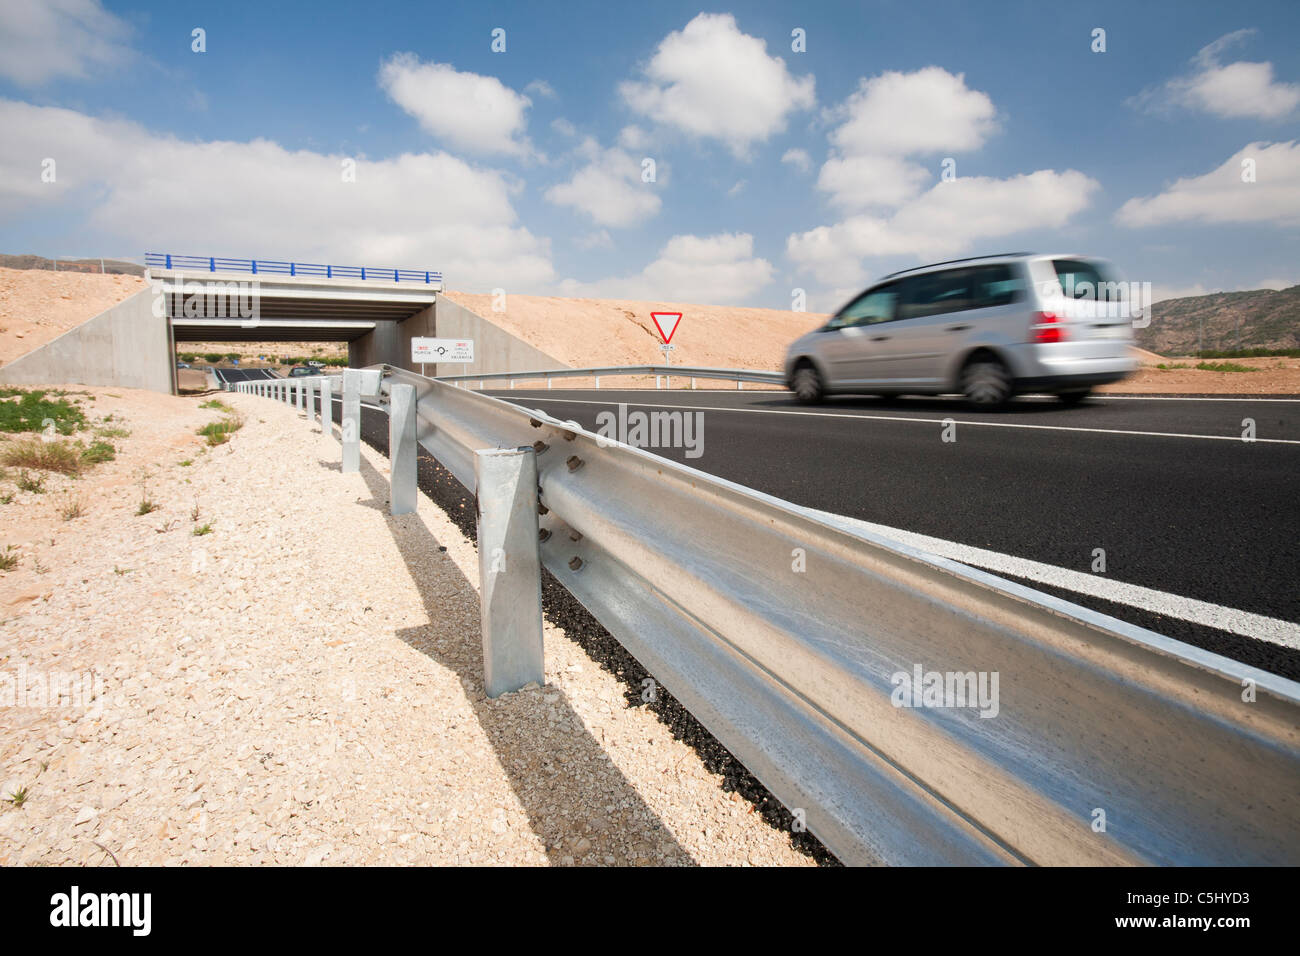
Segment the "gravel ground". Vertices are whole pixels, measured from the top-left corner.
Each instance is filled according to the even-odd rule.
[[[1,796],[25,795],[0,806],[0,864],[527,864],[810,865],[826,855],[806,834],[792,838],[764,791],[667,701],[654,712],[633,695],[607,649],[592,660],[590,622],[554,614],[546,626],[546,685],[489,701],[482,694],[475,548],[464,527],[424,495],[417,516],[387,517],[387,461],[364,445],[361,475],[341,475],[338,444],[285,406],[238,394],[223,396],[247,421],[230,443],[198,456],[191,440],[198,401],[176,415],[174,444],[135,438],[149,423],[137,420],[105,477],[118,476],[62,541],[46,548],[40,592],[12,603],[0,628],[0,679],[28,681],[28,700],[0,708]],[[78,705],[33,706],[32,693],[58,675],[86,676],[97,696]],[[160,511],[137,517],[138,490],[122,480],[145,447],[154,465],[148,488]],[[195,537],[191,529],[206,522],[213,532]]]

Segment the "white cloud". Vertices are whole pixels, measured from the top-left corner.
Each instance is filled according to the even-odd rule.
[[[845,122],[830,135],[831,144],[848,156],[871,154],[900,155],[925,154],[941,151],[970,151],[980,147],[995,128],[995,108],[986,93],[967,88],[963,74],[952,74],[936,65],[908,73],[890,71],[860,82],[859,88],[830,115],[845,117]]]
[[[753,255],[753,236],[748,234],[721,234],[707,237],[680,235],[672,237],[660,252],[659,256],[637,275],[623,278],[609,278],[587,283],[566,278],[559,285],[563,294],[572,296],[641,299],[719,304],[737,304],[752,301],[754,295],[772,281],[774,269],[771,263]]]
[[[532,93],[543,98],[552,99],[556,98],[557,94],[553,87],[546,81],[542,79],[537,79],[525,85],[524,89],[526,93]]]
[[[1178,222],[1300,224],[1300,143],[1293,141],[1284,143],[1250,143],[1216,169],[1199,177],[1179,179],[1157,196],[1131,198],[1117,211],[1116,220],[1123,225],[1133,227],[1149,226]],[[1255,182],[1242,182],[1244,160],[1254,160]]]
[[[811,169],[812,161],[810,154],[805,150],[798,148],[790,148],[781,156],[781,162],[795,167],[798,171],[806,173]]]
[[[1265,278],[1256,283],[1253,288],[1267,289],[1275,291],[1279,291],[1291,288],[1300,284],[1300,278],[1285,279],[1277,278]]]
[[[727,196],[733,198],[742,192],[747,184],[747,180],[740,180],[727,190]]]
[[[831,226],[823,226],[787,238],[787,253],[791,260],[829,285],[845,285],[863,277],[863,258],[901,255],[940,258],[969,250],[975,242],[1037,228],[1058,228],[1085,207],[1099,184],[1079,171],[1042,170],[1005,179],[963,177],[951,182],[940,182],[890,216],[857,215]]]
[[[553,120],[551,124],[552,129],[563,136],[570,137],[575,136],[577,131],[573,123],[562,117]]]
[[[640,127],[635,125],[627,125],[620,131],[618,139],[619,145],[630,150],[642,150],[650,145],[651,139],[648,133]]]
[[[424,129],[450,145],[478,153],[529,156],[533,150],[525,135],[530,99],[507,87],[494,77],[458,71],[451,65],[433,62],[421,63],[413,53],[398,53],[385,60],[379,71],[379,83],[394,102],[417,120]]]
[[[910,73],[891,71],[860,81],[858,89],[842,104],[826,112],[826,117],[843,120],[828,136],[833,150],[819,173],[818,188],[829,194],[832,204],[849,211],[876,206],[895,207],[915,197],[932,177],[932,173],[909,156],[977,150],[995,130],[996,110],[986,93],[968,88],[963,74],[953,74],[933,65]]]
[[[666,36],[645,69],[645,80],[621,83],[620,90],[629,107],[662,125],[675,128],[695,137],[718,139],[736,155],[744,158],[751,146],[784,129],[789,113],[814,106],[814,77],[792,77],[783,59],[767,55],[765,41],[741,32],[731,14],[700,14],[690,21],[683,30]]]
[[[1193,68],[1189,74],[1169,80],[1161,86],[1147,89],[1129,100],[1129,105],[1155,112],[1177,107],[1205,112],[1224,118],[1246,118],[1277,120],[1287,117],[1300,105],[1300,84],[1275,81],[1273,63],[1240,61],[1222,65],[1219,56],[1226,49],[1243,41],[1256,31],[1245,28],[1225,35],[1202,49],[1192,60]]]
[[[549,283],[554,277],[548,241],[519,226],[511,198],[518,186],[499,171],[477,168],[444,152],[405,154],[382,160],[357,159],[356,182],[343,182],[344,155],[288,150],[269,140],[186,142],[122,120],[101,120],[74,111],[0,100],[0,219],[73,217],[74,228],[111,247],[161,250],[443,270],[450,288],[528,287]],[[57,183],[41,183],[41,159],[56,159]]]
[[[860,82],[857,90],[825,116],[841,122],[828,136],[832,152],[820,169],[817,185],[848,218],[787,237],[788,259],[830,287],[842,289],[863,281],[865,258],[908,256],[939,258],[968,251],[978,242],[1032,229],[1060,227],[1086,206],[1099,184],[1079,171],[1040,170],[1007,178],[967,177],[931,183],[935,173],[914,157],[979,149],[996,130],[996,108],[986,93],[968,88],[963,77],[933,65],[910,73],[888,72]]]
[[[127,43],[131,30],[125,22],[104,9],[98,0],[0,0],[0,75],[24,86],[37,86],[59,78],[85,79],[100,69],[118,66],[135,56]]]
[[[589,250],[595,248],[613,248],[613,239],[607,230],[601,230],[580,236],[574,240],[574,245],[583,250]]]
[[[547,200],[558,205],[568,205],[583,212],[599,225],[619,228],[638,224],[658,214],[662,201],[655,191],[656,185],[641,182],[641,163],[622,149],[614,148],[601,150],[592,140],[586,140],[578,150],[587,157],[587,163],[576,171],[568,182],[552,186],[544,194]]]
[[[828,193],[832,202],[836,205],[849,210],[879,205],[896,206],[917,195],[931,177],[931,173],[919,164],[892,156],[863,155],[845,158],[831,157],[822,166],[817,183],[818,189]]]

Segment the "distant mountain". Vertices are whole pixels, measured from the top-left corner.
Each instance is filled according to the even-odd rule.
[[[1271,348],[1300,348],[1300,285],[1283,290],[1258,290],[1222,293],[1163,300],[1152,305],[1152,319],[1148,327],[1135,330],[1137,345],[1163,355],[1187,355],[1202,349]]]
[[[0,254],[0,267],[14,269],[29,269],[85,272],[90,273],[124,274],[128,275],[143,276],[144,272],[143,266],[123,260],[92,258],[82,259],[64,259],[54,260],[30,254],[22,255]]]

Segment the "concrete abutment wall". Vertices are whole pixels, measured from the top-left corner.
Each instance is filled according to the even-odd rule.
[[[427,308],[399,323],[385,323],[349,344],[349,362],[352,367],[364,367],[381,363],[419,372],[419,365],[411,362],[411,339],[418,337],[464,338],[475,342],[475,362],[467,365],[447,363],[429,364],[425,369],[428,375],[488,374],[496,372],[537,370],[569,367],[562,362],[523,341],[485,318],[439,295],[434,306]]]
[[[13,385],[66,384],[130,387],[172,394],[174,381],[174,362],[168,319],[154,313],[154,291],[145,288],[100,314],[0,368],[0,383]]]

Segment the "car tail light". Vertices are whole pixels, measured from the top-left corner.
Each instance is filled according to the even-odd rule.
[[[1060,317],[1056,314],[1051,312],[1037,312],[1036,317],[1037,321],[1031,327],[1031,341],[1038,343],[1048,343],[1065,341],[1067,337],[1065,328]]]

